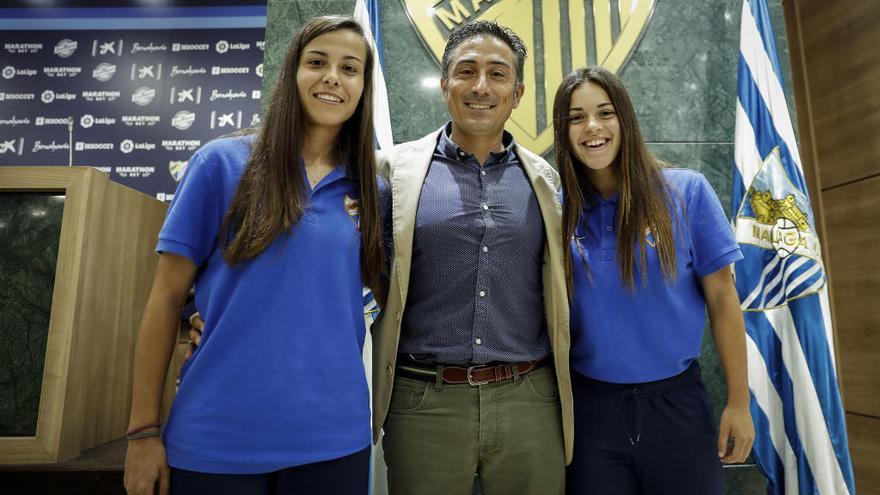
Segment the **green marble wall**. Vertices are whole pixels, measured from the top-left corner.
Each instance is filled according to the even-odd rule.
[[[653,14],[641,39],[620,73],[634,100],[644,135],[653,153],[672,164],[701,171],[715,188],[726,210],[730,214],[737,70],[741,0],[657,0]],[[437,128],[449,118],[438,88],[424,87],[422,79],[439,77],[440,69],[414,29],[400,0],[381,0],[385,52],[385,69],[395,142],[415,139]],[[351,14],[355,0],[269,0],[266,59],[264,84],[269,84],[293,31],[311,16],[325,14]],[[792,118],[796,122],[788,49],[781,0],[768,0]],[[711,336],[707,330],[703,346],[704,377],[711,392],[719,416],[726,397],[726,388]],[[754,467],[727,468],[728,494],[764,493],[762,477]],[[541,45],[530,47],[530,53],[541,53]],[[270,88],[264,88],[264,99]]]
[[[64,197],[35,193],[0,193],[0,436],[35,436],[46,348],[64,201]]]

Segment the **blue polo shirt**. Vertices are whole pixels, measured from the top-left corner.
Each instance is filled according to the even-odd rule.
[[[680,374],[698,357],[706,321],[705,302],[700,279],[743,258],[730,225],[711,186],[700,173],[685,169],[667,169],[663,172],[671,193],[670,205],[676,244],[676,277],[668,283],[664,277],[650,235],[646,253],[647,267],[647,286],[643,285],[640,269],[636,266],[633,291],[626,289],[621,280],[616,248],[617,196],[588,200],[571,247],[574,272],[574,300],[571,307],[571,366],[581,374],[597,380],[616,383],[635,383],[659,380]],[[593,274],[590,282],[583,267],[582,252]]]
[[[159,236],[157,251],[187,256],[199,267],[195,282],[195,301],[205,321],[202,343],[182,369],[180,387],[163,435],[171,467],[209,473],[260,473],[342,457],[364,449],[370,442],[370,415],[368,391],[361,354],[365,333],[356,210],[350,206],[357,193],[357,182],[347,178],[343,167],[336,168],[308,193],[310,202],[304,215],[289,235],[282,235],[258,257],[230,268],[217,245],[218,231],[247,162],[252,137],[218,139],[207,144],[191,158]]]

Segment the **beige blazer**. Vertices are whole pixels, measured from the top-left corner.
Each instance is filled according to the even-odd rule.
[[[421,190],[442,128],[418,140],[401,144],[378,155],[379,173],[389,182],[392,199],[392,215],[394,250],[390,268],[390,283],[387,303],[372,327],[373,339],[373,430],[375,443],[387,415],[392,389],[402,317],[408,293],[415,220]],[[544,252],[543,275],[544,300],[549,337],[554,359],[561,405],[566,465],[571,461],[573,442],[573,412],[569,362],[570,337],[569,332],[569,309],[566,290],[561,235],[561,207],[557,194],[560,184],[558,175],[546,161],[518,145],[515,151],[532,185],[542,212],[546,235]]]

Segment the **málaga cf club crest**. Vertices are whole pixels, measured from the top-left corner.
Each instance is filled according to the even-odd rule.
[[[616,73],[622,68],[646,28],[656,0],[567,0],[414,0],[403,0],[407,13],[421,38],[436,60],[440,60],[449,34],[464,22],[480,19],[493,20],[513,30],[523,39],[529,52],[525,65],[525,92],[518,108],[514,110],[506,127],[520,144],[542,155],[552,147],[552,107],[556,89],[563,78],[571,70],[591,64],[600,65]]]
[[[745,269],[737,271],[743,310],[762,310],[780,306],[791,300],[817,292],[826,283],[819,241],[807,197],[803,191],[792,183],[780,159],[779,149],[775,148],[764,160],[761,168],[750,185],[737,214],[735,227],[736,237],[743,250],[756,248],[762,252],[757,256],[747,256],[743,263],[754,263]]]

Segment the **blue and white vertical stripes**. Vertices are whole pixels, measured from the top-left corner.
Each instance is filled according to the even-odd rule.
[[[393,145],[393,139],[387,91],[384,76],[384,48],[382,37],[380,7],[378,0],[357,0],[353,16],[363,27],[366,35],[372,46],[374,63],[373,78],[373,120],[376,144],[379,149],[390,149]],[[372,396],[372,340],[370,328],[378,313],[379,308],[373,294],[364,287],[364,312],[367,329],[363,352],[363,357],[368,386]],[[373,447],[371,478],[369,494],[374,495],[387,495],[386,469],[381,449],[381,442]]]
[[[353,16],[364,28],[366,34],[372,44],[375,63],[373,74],[374,99],[373,103],[374,111],[374,126],[379,149],[389,149],[393,144],[393,139],[387,91],[384,76],[384,46],[382,42],[380,8],[378,0],[357,0]]]
[[[752,413],[756,427],[754,457],[768,480],[769,494],[853,495],[854,491],[853,473],[848,450],[844,416],[837,381],[826,279],[820,247],[795,137],[783,90],[781,72],[766,0],[743,0],[736,114],[735,159],[733,194],[734,228],[745,259],[736,264],[736,281],[746,323]]]

